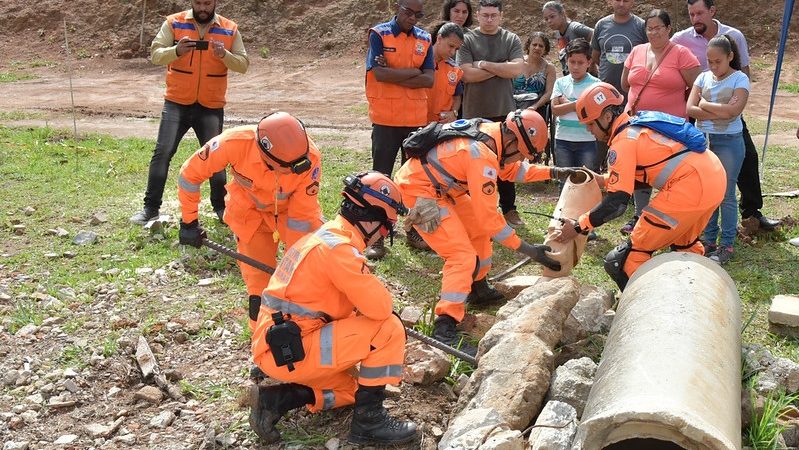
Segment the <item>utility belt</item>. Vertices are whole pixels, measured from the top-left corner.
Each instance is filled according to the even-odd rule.
[[[284,315],[282,311],[276,311],[271,316],[274,323],[267,331],[265,338],[274,358],[277,367],[287,366],[289,371],[295,370],[294,364],[303,360],[305,356],[300,327],[292,319],[290,314]]]

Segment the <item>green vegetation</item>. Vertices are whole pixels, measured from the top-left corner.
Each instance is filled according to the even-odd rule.
[[[31,324],[38,326],[43,322],[43,313],[34,302],[27,300],[17,302],[13,310],[10,315],[10,323],[8,327],[11,333],[15,333],[26,325]]]
[[[269,57],[270,53],[270,52],[269,48],[264,46],[259,49],[259,54],[262,59],[266,59]]]
[[[46,114],[41,112],[19,111],[0,111],[0,121],[18,121],[27,120],[42,119],[46,118]]]
[[[755,450],[775,450],[779,449],[779,438],[781,434],[785,429],[785,425],[780,423],[779,419],[785,410],[793,405],[799,399],[799,395],[787,395],[783,392],[769,394],[765,399],[763,403],[762,411],[758,412],[758,408],[754,407],[752,409],[751,423],[745,435],[746,443]],[[754,406],[756,400],[756,396],[754,388],[755,379],[751,379],[746,387],[750,393],[751,400]]]
[[[0,72],[0,83],[5,83],[14,82],[33,79],[37,77],[30,74],[15,72]]]
[[[799,93],[799,83],[781,83],[778,85],[778,89],[786,91],[790,93],[796,94]]]

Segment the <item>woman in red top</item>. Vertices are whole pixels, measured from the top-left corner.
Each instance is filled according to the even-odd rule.
[[[670,42],[671,30],[671,21],[667,12],[660,9],[653,9],[645,18],[646,33],[650,43],[635,46],[626,61],[621,80],[622,88],[628,90],[627,110],[633,113],[644,110],[659,111],[685,118],[686,91],[690,91],[694,81],[701,71],[701,67],[697,58],[688,48]],[[643,209],[649,202],[651,188],[635,189],[634,195],[635,203],[635,213],[632,219],[620,229],[623,234],[630,234]]]

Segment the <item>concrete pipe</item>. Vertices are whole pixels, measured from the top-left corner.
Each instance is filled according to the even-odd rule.
[[[659,255],[643,265],[634,273],[622,295],[572,450],[633,449],[741,450],[741,305],[734,282],[720,266],[708,259],[694,254],[673,252]]]
[[[577,219],[584,213],[590,210],[602,200],[602,196],[599,186],[592,173],[581,169],[567,179],[553,214],[554,217],[563,218]],[[563,225],[559,220],[551,219],[544,243],[552,248],[551,257],[561,263],[561,271],[555,271],[544,268],[543,276],[551,278],[568,276],[576,265],[584,250],[588,236],[580,235],[567,244],[554,241],[559,235]]]

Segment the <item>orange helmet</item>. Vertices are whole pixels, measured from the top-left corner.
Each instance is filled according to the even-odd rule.
[[[576,111],[580,122],[586,124],[597,120],[605,109],[610,106],[616,106],[624,104],[624,98],[615,87],[610,84],[603,82],[599,82],[593,84],[581,94],[576,103]]]
[[[341,206],[341,214],[353,224],[360,222],[377,221],[381,223],[385,229],[380,232],[393,237],[394,225],[397,221],[398,215],[406,215],[409,211],[402,202],[399,188],[388,176],[376,171],[368,171],[344,177],[344,188],[342,192],[344,199]],[[368,239],[373,233],[368,234],[361,230]]]
[[[257,127],[257,141],[260,148],[267,158],[282,167],[290,169],[292,173],[298,174],[307,171],[312,166],[308,157],[309,145],[306,131],[302,122],[286,112],[274,112],[261,119]]]
[[[534,109],[528,108],[523,110],[518,109],[509,113],[504,123],[507,128],[513,132],[517,139],[518,143],[517,147],[525,158],[533,158],[535,154],[543,151],[548,141],[547,123]],[[512,155],[510,154],[505,154],[503,147],[502,152],[502,160]]]

